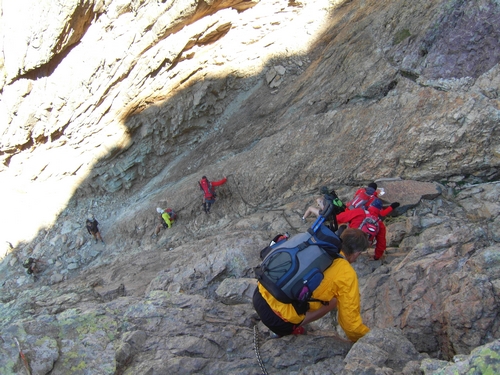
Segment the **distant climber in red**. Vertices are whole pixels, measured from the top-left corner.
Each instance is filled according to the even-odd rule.
[[[206,214],[210,214],[210,210],[211,206],[215,201],[216,195],[214,187],[221,186],[227,182],[227,178],[225,176],[223,179],[216,181],[209,181],[206,176],[203,176],[199,183],[200,188],[203,192],[203,208]]]

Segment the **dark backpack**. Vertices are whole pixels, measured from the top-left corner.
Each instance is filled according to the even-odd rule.
[[[320,190],[320,191],[323,195],[324,200],[332,206],[332,211],[330,212],[336,215],[337,215],[345,211],[346,207],[344,203],[341,200],[336,193],[334,189],[330,190],[325,186],[323,186]]]
[[[304,314],[309,308],[309,302],[313,301],[328,304],[328,301],[321,301],[311,298],[313,292],[320,284],[324,278],[323,273],[333,262],[338,257],[342,257],[339,253],[341,246],[341,241],[336,234],[323,224],[324,218],[320,219],[321,223],[317,224],[318,220],[306,233],[300,233],[286,240],[275,244],[259,266],[255,268],[255,274],[257,279],[274,298],[283,303],[288,303],[293,305],[298,314]]]
[[[23,267],[25,268],[29,268],[34,262],[35,261],[34,258],[30,257],[23,262]]]
[[[30,257],[23,262],[23,267],[28,269],[25,271],[29,274],[32,274],[33,272],[31,268],[34,262],[35,264],[35,259],[31,257]]]
[[[169,208],[168,207],[165,211],[167,212],[171,220],[174,221],[177,219],[177,215],[175,211],[173,209]]]
[[[86,222],[86,227],[89,233],[94,233],[98,232],[98,224],[99,224],[95,218],[91,220],[87,219]]]
[[[330,220],[330,224],[329,226],[332,231],[338,231],[338,225],[336,217],[339,214],[343,212],[346,208],[342,201],[338,197],[333,189],[330,193],[324,195],[325,207],[324,211],[322,214],[326,220]]]
[[[376,198],[375,191],[372,187],[368,187],[364,189],[360,189],[351,201],[348,202],[346,206],[350,210],[357,208],[362,208],[366,210],[370,205]]]
[[[380,220],[377,216],[372,214],[368,211],[365,210],[366,216],[363,220],[359,227],[360,230],[367,234],[369,242],[373,243],[380,229],[380,225],[379,224]]]
[[[342,201],[336,196],[334,196],[332,200],[332,203],[334,207],[334,214],[338,215],[339,214],[345,211],[346,207]]]
[[[199,183],[200,189],[204,191],[205,197],[207,199],[212,199],[216,197],[216,194],[211,182],[208,179],[204,178],[199,181]]]

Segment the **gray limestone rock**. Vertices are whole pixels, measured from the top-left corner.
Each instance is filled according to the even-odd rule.
[[[0,374],[19,374],[24,370],[14,339],[18,339],[34,374],[149,374],[254,374],[266,369],[273,374],[417,374],[496,371],[500,333],[499,312],[500,171],[498,94],[500,81],[499,4],[494,0],[413,2],[401,1],[246,1],[71,0],[65,1],[3,1],[0,26],[0,201],[4,216],[0,230]],[[308,326],[308,335],[272,339],[252,308],[253,268],[259,264],[259,252],[277,233],[306,231],[312,222],[299,220],[308,206],[314,203],[320,186],[333,186],[345,200],[355,188],[375,180],[385,189],[384,204],[399,201],[402,206],[386,220],[389,247],[381,261],[370,261],[371,248],[354,263],[360,285],[362,318],[372,331],[355,344],[343,340],[334,312]],[[201,211],[202,196],[197,183],[203,174],[215,180],[227,175],[229,181],[219,188],[210,216]],[[155,208],[168,204],[180,214],[178,220],[155,240],[150,237],[159,223]],[[98,217],[106,245],[94,244],[83,225],[89,211]],[[36,276],[27,275],[21,262],[32,255],[44,262]]]
[[[253,294],[257,285],[256,279],[232,279],[228,278],[223,280],[215,291],[217,295],[224,303],[229,305],[243,303],[251,303]]]
[[[432,200],[438,197],[441,193],[441,189],[438,184],[429,182],[424,182],[408,180],[376,180],[378,187],[384,189],[386,193],[380,198],[386,203],[398,202],[402,205],[394,211],[400,214],[404,212],[408,209],[415,206],[423,199]]]

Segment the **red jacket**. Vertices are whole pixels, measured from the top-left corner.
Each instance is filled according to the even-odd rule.
[[[223,179],[216,181],[212,181],[212,186],[214,187],[222,185],[226,183],[227,182],[227,178],[225,176]]]
[[[387,206],[389,207],[383,208],[384,209],[380,210],[379,215],[380,217],[384,217],[386,216],[393,211],[393,208],[391,206]]]
[[[339,225],[343,224],[347,224],[351,228],[359,228],[363,221],[366,216],[365,210],[361,208],[357,208],[352,210],[347,210],[337,215],[337,220]],[[376,236],[375,254],[375,258],[380,258],[383,254],[386,248],[386,228],[384,223],[380,219],[379,224],[379,231]],[[384,211],[389,211],[384,215],[386,215],[392,211],[392,207],[388,206],[386,209],[380,210],[373,207],[370,208],[370,212],[374,214],[378,213],[380,217]]]
[[[209,200],[213,200],[214,198],[214,196],[210,190],[211,189],[203,189],[202,184],[203,178],[201,182],[200,180],[200,188],[203,190],[204,194],[204,199],[208,201]],[[214,181],[210,182],[211,186],[212,186],[212,190],[214,190],[213,188],[224,184],[227,182],[227,178],[225,176],[223,179],[216,181]],[[205,179],[205,180],[209,181],[206,179]]]
[[[348,201],[346,204],[347,209],[355,209],[350,207],[353,205],[355,201],[357,201],[357,205],[356,203],[357,208],[363,207],[369,207],[372,202],[377,198],[378,198],[378,193],[375,189],[373,193],[374,194],[368,194],[366,190],[368,189],[366,188],[359,188],[355,193],[352,200]],[[362,198],[359,197],[366,197],[366,201],[364,202],[362,206],[360,206],[361,202],[357,200]]]

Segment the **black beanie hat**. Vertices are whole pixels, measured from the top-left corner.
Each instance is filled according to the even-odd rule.
[[[373,183],[368,184],[368,187],[370,187],[374,189],[375,190],[377,190],[377,186],[378,187],[376,183],[375,182],[371,182]]]

